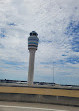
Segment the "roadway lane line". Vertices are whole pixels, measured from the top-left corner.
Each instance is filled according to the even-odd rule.
[[[69,110],[64,110],[52,109],[43,108],[31,107],[27,107],[15,106],[10,106],[4,105],[0,105],[0,107],[5,108],[14,108],[27,109],[32,109],[36,110],[35,109],[40,110],[44,110],[57,111],[67,111]]]

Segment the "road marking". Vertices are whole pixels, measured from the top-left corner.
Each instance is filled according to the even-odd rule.
[[[10,106],[4,105],[0,105],[0,107],[7,108],[15,108],[28,109],[33,109],[44,110],[57,111],[67,111],[69,110],[64,110],[52,109],[43,108],[31,107],[27,107],[15,106]]]

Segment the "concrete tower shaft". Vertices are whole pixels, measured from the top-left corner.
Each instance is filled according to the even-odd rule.
[[[28,85],[33,85],[33,81],[34,71],[34,66],[35,54],[36,50],[35,49],[31,49],[29,50],[30,52],[29,61],[29,65],[28,78]]]
[[[34,67],[35,53],[36,51],[38,46],[38,42],[39,40],[37,36],[38,34],[34,31],[33,30],[30,34],[30,37],[28,39],[28,49],[30,54],[29,59],[29,65],[28,78],[28,85],[33,85],[33,81],[34,71]]]

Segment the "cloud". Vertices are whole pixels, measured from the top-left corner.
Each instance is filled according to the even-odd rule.
[[[70,41],[70,43],[72,47],[71,47],[74,52],[79,52],[79,21],[75,21],[71,20],[66,30],[67,30],[66,34],[71,38],[72,38]]]

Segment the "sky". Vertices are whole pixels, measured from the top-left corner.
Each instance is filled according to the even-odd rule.
[[[79,0],[0,0],[0,79],[1,79],[22,80],[27,81],[28,75],[29,57],[28,44],[28,40],[29,34],[31,31],[35,31],[38,33],[39,41],[38,50],[36,51],[35,58],[34,80],[34,81],[45,82],[54,82],[58,84],[75,85],[79,85]]]

